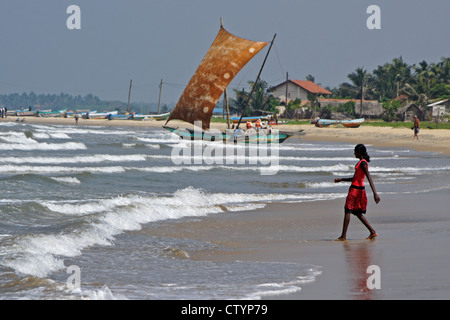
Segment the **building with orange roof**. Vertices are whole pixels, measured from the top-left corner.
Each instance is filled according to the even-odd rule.
[[[279,99],[283,102],[286,102],[286,88],[287,90],[287,101],[298,99],[306,102],[308,100],[308,95],[312,94],[325,97],[333,93],[326,89],[311,81],[303,80],[288,80],[273,87],[272,92],[273,96]]]

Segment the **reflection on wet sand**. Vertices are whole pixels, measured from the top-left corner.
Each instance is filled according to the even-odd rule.
[[[368,286],[368,278],[371,283],[370,279],[373,273],[369,268],[369,267],[377,264],[374,258],[374,253],[376,245],[375,240],[363,240],[358,242],[350,241],[346,241],[343,243],[346,261],[348,266],[348,272],[350,273],[349,292],[353,295],[352,299],[363,300],[368,300],[379,299],[379,289],[374,288],[370,289]]]

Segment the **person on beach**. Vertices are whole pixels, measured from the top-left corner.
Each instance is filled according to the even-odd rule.
[[[414,135],[413,140],[419,140],[418,135],[420,128],[420,122],[416,115],[414,117],[414,121],[413,128],[412,128],[414,131]]]
[[[350,214],[354,214],[364,225],[369,230],[370,234],[367,239],[373,239],[378,236],[378,235],[363,215],[366,213],[367,205],[367,197],[364,184],[365,177],[367,177],[371,188],[373,192],[375,202],[380,203],[380,198],[377,193],[369,172],[368,162],[370,162],[370,157],[367,153],[366,147],[362,144],[355,145],[354,153],[356,158],[360,159],[360,160],[355,167],[355,175],[351,178],[337,178],[333,181],[337,183],[344,181],[352,182],[347,196],[345,206],[345,212],[343,226],[343,230],[341,235],[337,240],[345,241],[350,218]]]

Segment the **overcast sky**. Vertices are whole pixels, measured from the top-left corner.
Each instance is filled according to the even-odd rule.
[[[219,30],[221,16],[224,21],[224,27],[233,34],[256,41],[270,41],[276,32],[277,36],[262,76],[271,86],[283,82],[287,71],[291,79],[303,80],[309,73],[323,86],[335,87],[348,80],[346,76],[360,66],[370,71],[400,55],[407,64],[416,64],[422,61],[437,62],[444,56],[450,56],[450,0],[308,0],[100,0],[0,0],[0,94],[28,92],[58,94],[62,92],[82,96],[91,93],[103,100],[127,101],[129,81],[133,79],[132,102],[158,102],[159,84],[163,78],[162,103],[176,102]],[[228,89],[241,89],[250,80],[255,79],[267,51],[267,46],[238,75]],[[78,5],[81,11],[81,30],[69,30],[65,22],[71,15],[65,12],[70,5]],[[370,5],[378,5],[381,13],[381,29],[369,30],[365,22],[372,15],[365,12]]]

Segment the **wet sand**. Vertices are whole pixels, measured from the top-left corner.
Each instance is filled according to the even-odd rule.
[[[318,276],[315,281],[301,285],[302,289],[295,294],[284,294],[265,297],[271,300],[395,300],[449,299],[450,295],[450,249],[448,245],[450,238],[450,217],[447,212],[448,204],[447,190],[434,193],[402,195],[401,199],[388,195],[380,195],[382,199],[379,204],[369,203],[367,217],[380,236],[374,240],[365,240],[369,233],[356,217],[351,218],[347,241],[334,241],[340,234],[342,226],[344,199],[288,204],[270,204],[261,210],[236,213],[231,212],[212,215],[205,218],[158,226],[158,230],[152,229],[152,235],[188,238],[211,242],[223,247],[219,250],[212,250],[190,253],[190,259],[234,261],[264,261],[289,262],[320,266],[322,274]],[[368,272],[369,266],[379,266],[379,279],[380,289],[367,287],[367,280],[373,274]]]

